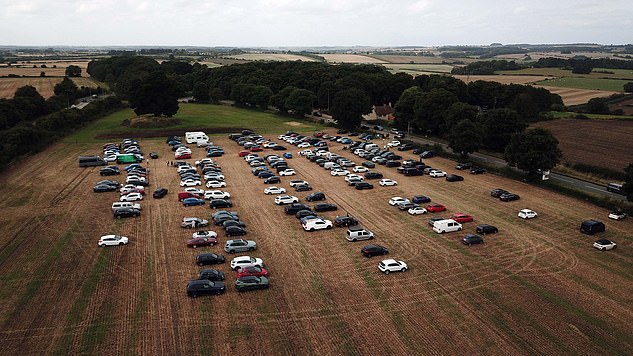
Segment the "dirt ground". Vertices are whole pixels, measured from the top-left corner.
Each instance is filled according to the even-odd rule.
[[[619,170],[623,170],[631,161],[633,154],[633,121],[627,120],[596,120],[562,119],[536,123],[534,126],[546,128],[551,131],[560,142],[559,147],[563,153],[563,161],[582,163]]]
[[[18,88],[28,85],[35,87],[38,92],[46,99],[54,95],[54,87],[63,80],[63,77],[25,77],[23,78],[0,78],[0,98],[12,98]],[[94,82],[87,78],[81,77],[83,78],[73,78],[73,80],[78,87],[84,86],[96,88],[97,86]]]
[[[236,153],[242,148],[222,135],[212,139],[226,149],[226,155],[219,158],[235,208],[250,229],[246,238],[256,240],[259,248],[251,255],[262,258],[271,274],[271,289],[237,294],[227,263],[216,267],[227,274],[228,292],[223,296],[191,299],[185,295],[185,284],[199,273],[193,258],[202,251],[222,252],[223,235],[218,246],[195,250],[184,247],[192,231],[178,227],[182,216],[210,217],[209,207],[182,207],[175,199],[179,189],[176,171],[165,163],[174,156],[162,139],[140,141],[145,152],[158,151],[162,158],[150,161],[150,192],[160,185],[170,190],[164,200],[144,199],[142,217],[113,221],[110,208],[118,193],[93,193],[91,188],[100,178],[97,168],[78,168],[77,155],[99,154],[100,144],[58,144],[16,165],[0,177],[0,222],[4,227],[0,240],[0,354],[217,354],[472,354],[633,354],[633,252],[633,219],[609,222],[604,209],[493,175],[466,176],[463,182],[452,183],[428,177],[405,177],[382,165],[375,169],[398,181],[400,185],[356,192],[342,180],[298,155],[289,162],[299,175],[282,178],[282,185],[292,194],[289,179],[306,179],[340,209],[323,216],[350,213],[377,236],[373,242],[390,248],[389,257],[407,261],[409,271],[384,275],[376,269],[380,258],[363,258],[358,251],[366,242],[347,243],[344,228],[304,233],[297,220],[272,203],[275,198],[263,194],[264,184],[250,173],[250,169]],[[448,212],[411,217],[386,203],[391,196],[408,196],[422,193],[447,206]],[[590,247],[595,239],[578,233],[579,222],[592,217],[606,222],[608,231],[601,236],[618,242],[616,251],[600,252]],[[445,216],[459,212],[473,214],[476,222],[466,223],[462,233],[435,234],[426,223],[429,215]],[[466,248],[458,240],[480,223],[497,225],[501,233],[485,236],[486,244]],[[130,245],[99,250],[96,245],[99,235],[116,232],[130,237]],[[500,187],[522,195],[519,201],[503,203],[489,196],[489,190]],[[425,163],[455,173],[454,162],[434,157]],[[536,210],[540,217],[526,222],[516,217],[517,210],[526,207]],[[336,143],[331,150],[353,157]],[[203,150],[195,149],[193,158],[202,158]],[[296,194],[304,202],[305,192]]]
[[[580,89],[566,88],[546,86],[536,86],[544,88],[550,91],[551,93],[560,95],[565,105],[577,105],[587,103],[591,99],[596,98],[607,97],[618,93],[616,92],[597,90]]]

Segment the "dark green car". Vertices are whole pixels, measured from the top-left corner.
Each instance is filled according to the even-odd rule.
[[[235,281],[235,285],[238,292],[258,289],[264,289],[269,287],[269,282],[268,278],[264,277],[248,276],[243,277],[239,278]]]

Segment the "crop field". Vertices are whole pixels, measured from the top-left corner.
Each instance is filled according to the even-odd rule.
[[[382,64],[387,62],[374,57],[362,55],[354,54],[318,54],[325,58],[327,62],[332,63],[347,63],[370,64]]]
[[[387,68],[391,73],[404,72],[412,75],[429,74],[427,73],[438,74],[449,74],[454,66],[443,64],[384,64],[383,66]]]
[[[36,88],[39,93],[45,98],[48,98],[54,95],[54,87],[64,79],[61,77],[23,77],[21,78],[0,78],[0,98],[12,98],[17,89],[23,86],[30,85]],[[82,77],[80,78],[71,78],[79,88],[82,86],[95,88],[100,85],[103,87],[103,84],[100,84],[89,78]]]
[[[624,91],[623,86],[628,82],[625,80],[607,79],[581,78],[566,77],[562,78],[546,79],[534,83],[537,85],[568,88],[579,89],[595,90],[619,92]]]
[[[479,80],[497,82],[503,84],[531,84],[537,81],[545,79],[541,76],[517,75],[469,75],[471,76],[463,75],[452,75],[456,78],[468,83]]]
[[[248,53],[236,55],[226,56],[226,58],[238,59],[242,60],[253,61],[305,61],[312,62],[317,60],[310,57],[299,55],[294,54],[272,53]]]
[[[585,120],[571,119],[557,119],[559,120],[545,121],[533,125],[551,130],[560,143],[559,147],[563,153],[563,161],[578,163],[583,163],[595,166],[610,168],[616,170],[622,170],[630,163],[633,150],[633,120],[612,120],[590,119]]]
[[[633,70],[614,69],[594,68],[594,72],[587,74],[575,74],[568,70],[560,68],[527,68],[525,69],[510,71],[499,71],[495,74],[512,75],[532,75],[537,76],[560,77],[588,78],[599,79],[610,79],[633,80]],[[605,73],[610,72],[612,73]]]
[[[552,93],[560,95],[565,105],[577,105],[587,103],[590,99],[594,98],[598,98],[607,97],[618,93],[618,92],[599,90],[577,89],[557,87],[541,85],[538,86],[546,89]]]
[[[82,70],[82,76],[89,76],[86,72],[88,61],[31,61],[27,62],[22,62],[14,64],[10,67],[6,65],[0,65],[0,77],[12,74],[22,76],[39,76],[41,72],[45,72],[47,76],[64,76],[66,68],[70,65],[79,66]],[[41,68],[42,64],[46,66],[46,68]]]
[[[151,192],[158,186],[169,188],[169,194],[161,200],[145,198],[141,217],[113,220],[109,205],[118,198],[118,193],[92,193],[92,187],[100,178],[97,168],[78,168],[76,156],[99,153],[101,144],[94,142],[61,142],[11,168],[0,176],[0,222],[5,227],[0,237],[0,353],[6,355],[29,354],[336,354],[505,354],[633,354],[633,219],[606,221],[606,210],[518,182],[492,175],[466,176],[463,182],[452,183],[428,177],[405,177],[382,165],[375,169],[400,182],[398,186],[356,191],[320,167],[298,156],[288,161],[299,175],[281,179],[290,194],[289,179],[305,179],[339,206],[338,215],[354,214],[363,226],[377,234],[373,242],[390,248],[389,257],[408,262],[409,271],[384,275],[377,270],[378,257],[367,259],[358,252],[365,242],[347,242],[343,228],[304,233],[297,220],[272,203],[274,197],[263,195],[264,185],[237,154],[241,147],[224,137],[212,137],[227,153],[216,161],[222,166],[234,206],[249,230],[246,238],[255,240],[259,248],[251,255],[262,258],[271,275],[271,289],[238,294],[232,287],[233,279],[227,263],[216,267],[227,274],[227,292],[221,296],[189,299],[184,286],[199,273],[193,259],[200,252],[221,252],[222,237],[218,246],[195,250],[184,247],[192,231],[178,227],[183,216],[209,217],[209,207],[184,207],[175,200],[179,189],[176,171],[165,163],[174,156],[162,139],[140,141],[144,152],[157,151],[161,158],[149,161]],[[459,243],[463,233],[435,234],[426,223],[430,215],[444,216],[460,212],[474,215],[475,221],[464,225],[465,232],[472,232],[478,223],[498,225],[500,233],[485,236],[485,244],[468,247]],[[447,206],[448,212],[413,216],[386,204],[391,196],[409,197],[422,193]],[[619,249],[601,253],[590,246],[596,238],[578,233],[579,222],[589,217],[605,221],[608,230],[601,237],[616,240]],[[100,234],[115,233],[130,236],[130,245],[98,249],[96,242]],[[501,187],[521,195],[521,200],[505,204],[489,196],[490,189]],[[454,162],[434,157],[425,163],[455,173]],[[540,217],[525,222],[516,216],[519,208],[535,209]],[[361,162],[336,143],[330,149]],[[203,158],[203,151],[194,149],[194,158]],[[335,211],[322,214],[333,219]],[[305,192],[296,194],[304,202]]]

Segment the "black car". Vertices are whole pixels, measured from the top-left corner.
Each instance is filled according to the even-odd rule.
[[[264,180],[264,184],[269,184],[280,183],[281,181],[280,177],[274,175],[269,177],[265,179]]]
[[[101,168],[100,171],[100,175],[102,176],[119,175],[120,173],[119,167],[117,166],[106,166],[108,167]]]
[[[413,150],[412,153],[418,155],[424,152],[426,150],[423,148],[417,148]]]
[[[158,199],[162,198],[168,193],[168,189],[164,188],[157,188],[153,193],[153,198]]]
[[[272,147],[272,150],[279,151],[286,150],[286,147],[279,145],[277,145]]]
[[[354,185],[355,189],[360,190],[369,189],[373,189],[374,187],[371,183],[365,182],[359,182]]]
[[[210,253],[203,253],[205,254],[201,254],[196,257],[196,264],[200,266],[204,265],[215,264],[220,264],[225,262],[225,258],[224,256],[220,254]]]
[[[431,202],[431,198],[428,197],[423,195],[417,195],[413,197],[411,201],[416,204],[427,203]]]
[[[295,216],[297,219],[301,219],[307,216],[315,216],[315,214],[313,211],[309,210],[299,210],[295,215]]]
[[[493,189],[490,194],[492,197],[499,198],[501,195],[509,193],[509,192],[503,189]]]
[[[284,208],[285,213],[289,215],[295,215],[298,211],[303,210],[310,210],[310,207],[304,204],[298,203],[291,203],[293,204],[286,205]]]
[[[265,178],[269,178],[275,175],[273,174],[275,173],[268,171],[262,171],[258,173],[258,178],[262,179]]]
[[[463,237],[462,242],[463,244],[469,246],[473,244],[483,244],[484,242],[483,238],[481,236],[473,234],[467,234]]]
[[[365,179],[382,179],[383,177],[382,173],[370,171],[364,174]]]
[[[479,167],[474,167],[470,169],[470,174],[476,175],[481,174],[483,174],[487,172],[486,169]]]
[[[472,164],[471,162],[461,162],[463,163],[459,163],[454,167],[459,170],[471,169],[473,165]]]
[[[463,181],[464,179],[463,177],[458,175],[452,174],[448,175],[445,177],[446,181],[452,182]]]
[[[336,133],[339,134],[344,134],[348,132],[347,130],[343,129],[338,129]]]
[[[141,215],[141,211],[139,209],[133,208],[119,208],[121,209],[116,209],[113,213],[114,218],[121,219],[119,218],[130,217],[136,217]]]
[[[225,214],[213,218],[213,222],[215,226],[223,225],[224,227],[224,223],[227,221],[231,221],[231,220],[235,221],[239,221],[239,218],[235,216],[226,214]]]
[[[369,258],[370,257],[380,255],[385,255],[389,253],[388,249],[384,247],[379,245],[370,244],[365,246],[360,250],[363,255],[364,256]]]
[[[214,199],[210,201],[210,207],[214,209],[219,208],[223,208],[232,207],[232,203],[230,200],[226,199]]]
[[[502,201],[507,202],[517,200],[521,199],[520,198],[520,196],[516,194],[510,193],[506,193],[501,195],[500,194],[499,199]]]
[[[231,219],[229,220],[224,220],[221,224],[224,229],[225,229],[230,226],[236,226],[244,228],[246,227],[246,224],[244,222]]]
[[[386,168],[387,167],[399,167],[401,166],[401,162],[396,160],[390,160],[385,163]]]
[[[239,216],[237,212],[228,211],[224,210],[218,210],[220,211],[216,211],[211,215],[212,219],[214,219],[224,215],[228,215],[232,217],[234,217],[234,219],[239,221]]]
[[[128,184],[144,186],[149,186],[149,181],[146,180],[144,181],[133,179],[127,182]]]
[[[308,184],[300,184],[295,186],[295,191],[299,192],[304,191],[311,191],[313,188]]]
[[[403,144],[397,147],[398,152],[399,151],[405,151],[413,149],[413,145],[411,144]]]
[[[423,151],[420,155],[421,158],[428,158],[435,157],[436,153],[435,151],[431,150],[426,150],[428,151]]]
[[[345,227],[358,225],[358,220],[352,216],[347,215],[345,216],[336,216],[335,220],[334,221],[334,225],[338,227]]]
[[[243,227],[237,226],[229,226],[225,227],[225,236],[243,236],[247,234],[247,230]]]
[[[94,192],[112,192],[117,190],[118,188],[117,186],[104,184],[99,184],[101,185],[96,185],[93,189]]]
[[[199,280],[221,281],[225,280],[225,276],[223,272],[213,269],[204,269],[199,272]]]
[[[494,226],[486,224],[481,224],[476,227],[476,231],[478,234],[482,234],[484,235],[492,233],[496,233],[498,232],[498,228]]]
[[[158,159],[159,157],[158,153],[156,152],[150,152],[149,154],[150,158],[154,159]]]
[[[315,212],[334,211],[338,209],[337,205],[329,203],[320,203],[314,205],[314,210]]]
[[[194,298],[198,296],[207,295],[219,295],[224,293],[226,288],[224,282],[218,281],[212,281],[205,279],[195,280],[189,282],[186,289],[188,296]]]
[[[369,161],[364,161],[363,163],[362,161],[362,166],[369,168],[374,168],[375,166],[375,164],[373,162]]]
[[[325,200],[326,198],[324,193],[322,192],[315,192],[306,196],[305,200],[310,202],[314,201],[318,201]]]

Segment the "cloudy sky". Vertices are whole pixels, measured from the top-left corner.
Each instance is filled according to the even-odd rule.
[[[608,44],[633,43],[633,0],[530,0],[247,0],[55,0],[0,0],[0,45],[66,45],[89,46],[101,45],[228,46],[384,46],[457,44],[522,43],[575,43],[580,42]]]

